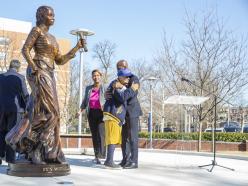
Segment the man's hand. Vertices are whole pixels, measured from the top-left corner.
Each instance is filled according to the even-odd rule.
[[[137,91],[138,90],[140,86],[139,83],[132,83],[131,88],[135,91]]]
[[[117,81],[113,83],[112,87],[115,89],[119,89],[123,88],[124,84],[123,86],[119,81]]]
[[[104,96],[106,100],[108,100],[112,98],[112,94],[108,89],[106,92],[105,90]]]

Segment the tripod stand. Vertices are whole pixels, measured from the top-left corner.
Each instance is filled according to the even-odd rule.
[[[209,172],[212,172],[213,168],[216,166],[228,169],[232,171],[235,171],[235,169],[227,167],[220,165],[217,164],[216,157],[216,133],[217,117],[217,95],[205,90],[207,92],[210,94],[214,95],[214,122],[213,139],[213,146],[214,144],[213,153],[213,158],[212,163],[205,165],[197,166],[200,168],[209,166],[213,166],[209,169]],[[200,87],[189,80],[184,78],[181,78],[181,81],[186,81],[188,84],[193,85],[198,88],[200,88]]]

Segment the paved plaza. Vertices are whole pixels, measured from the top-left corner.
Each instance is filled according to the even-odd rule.
[[[0,186],[33,186],[31,185],[42,186],[70,185],[81,186],[85,185],[94,186],[100,185],[103,186],[150,186],[168,186],[173,185],[184,186],[209,186],[213,185],[234,186],[248,186],[248,157],[243,156],[217,156],[217,164],[236,169],[234,172],[221,167],[215,166],[212,172],[207,171],[212,167],[199,168],[198,166],[211,163],[212,157],[212,153],[187,153],[180,151],[171,152],[159,150],[140,150],[139,159],[139,168],[130,170],[124,169],[108,169],[103,166],[105,165],[95,165],[92,161],[94,157],[91,155],[90,150],[87,151],[87,155],[75,155],[75,153],[65,150],[67,159],[71,166],[71,174],[67,176],[57,177],[17,177],[6,175],[7,164],[4,162],[2,166],[0,166]],[[115,155],[116,162],[121,161],[121,152],[118,148]]]

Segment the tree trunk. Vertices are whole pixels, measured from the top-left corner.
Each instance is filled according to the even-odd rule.
[[[199,133],[198,142],[198,152],[202,151],[201,150],[201,144],[202,130],[202,121],[200,121],[199,124],[199,128],[198,135]]]

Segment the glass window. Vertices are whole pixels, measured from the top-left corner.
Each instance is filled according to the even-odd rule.
[[[4,60],[5,58],[6,53],[4,52],[0,52],[0,60]]]
[[[8,45],[10,43],[10,39],[6,37],[0,37],[0,45]]]

